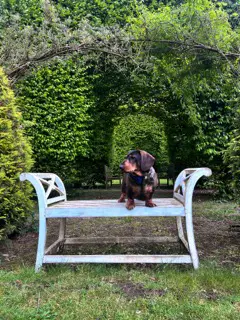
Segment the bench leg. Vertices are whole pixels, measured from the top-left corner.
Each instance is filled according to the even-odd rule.
[[[36,261],[35,270],[37,272],[39,272],[42,266],[46,242],[47,226],[46,219],[45,217],[41,217],[41,213],[40,215],[39,222],[39,234],[38,245]]]
[[[177,223],[178,235],[179,239],[180,239],[187,250],[189,251],[189,248],[187,240],[185,238],[183,229],[182,220],[182,219],[179,215],[179,217],[177,217]]]
[[[64,247],[64,243],[66,231],[66,218],[62,218],[60,221],[59,236],[58,240],[60,241],[60,245],[58,250],[61,252],[62,250],[63,252]]]
[[[192,216],[192,209],[188,209],[190,210],[190,212],[186,212],[186,228],[188,241],[189,251],[191,256],[194,269],[198,269],[199,265],[199,260],[195,242],[193,225]]]

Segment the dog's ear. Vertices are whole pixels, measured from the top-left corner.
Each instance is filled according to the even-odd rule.
[[[140,149],[141,159],[141,171],[145,172],[146,171],[150,170],[150,168],[154,165],[155,159],[152,155],[145,151],[141,150]]]

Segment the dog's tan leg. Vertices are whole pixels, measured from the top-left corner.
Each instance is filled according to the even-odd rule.
[[[153,203],[152,198],[154,191],[154,187],[153,189],[152,185],[146,185],[145,188],[145,206],[150,207],[155,207],[156,205],[157,204]]]
[[[125,202],[126,193],[122,193],[119,199],[118,200],[119,203],[124,202]]]
[[[135,208],[135,204],[134,199],[128,199],[126,204],[126,208],[129,210],[131,210]]]
[[[149,199],[145,201],[145,206],[149,207],[153,207],[158,206],[154,203],[153,203],[152,199]]]

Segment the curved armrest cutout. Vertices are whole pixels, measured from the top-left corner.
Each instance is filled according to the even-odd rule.
[[[20,180],[23,181],[27,180],[32,183],[36,191],[38,199],[39,205],[39,209],[45,208],[50,204],[55,203],[61,201],[66,201],[66,191],[64,185],[62,181],[56,174],[50,173],[22,173],[20,176]],[[53,197],[53,193],[54,191],[54,195]],[[57,196],[55,195],[57,192]]]
[[[183,203],[184,205],[188,200],[192,201],[192,197],[194,189],[195,186],[198,180],[203,176],[211,176],[212,172],[211,169],[207,168],[187,168],[189,169],[184,169],[178,176],[175,182],[174,187],[174,192],[173,196]]]

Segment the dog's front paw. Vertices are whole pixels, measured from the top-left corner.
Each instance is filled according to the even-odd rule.
[[[129,210],[131,210],[135,208],[135,204],[134,200],[130,199],[129,198],[126,204],[126,208]]]
[[[125,201],[124,197],[123,199],[121,198],[119,198],[118,201],[118,203],[124,203]]]
[[[156,204],[151,201],[153,200],[148,200],[145,202],[145,206],[148,207],[153,207],[158,206]]]
[[[118,198],[118,203],[122,203],[125,202],[125,195],[121,195],[119,199]]]

